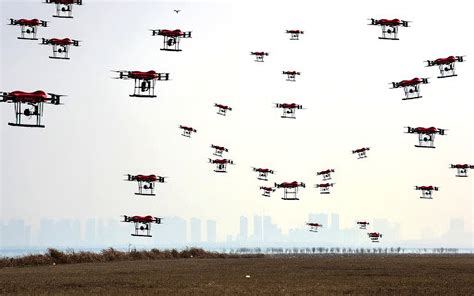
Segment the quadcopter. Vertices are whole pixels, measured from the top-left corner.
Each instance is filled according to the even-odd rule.
[[[329,169],[315,173],[319,176],[320,175],[322,175],[322,180],[325,181],[331,180],[331,173],[335,172],[335,170],[333,169]]]
[[[402,87],[404,91],[405,97],[401,100],[408,100],[422,98],[420,94],[420,85],[429,83],[427,78],[414,78],[410,80],[403,80],[399,82],[392,82],[392,89],[398,88]]]
[[[305,188],[305,184],[301,182],[299,184],[296,180],[292,182],[284,182],[279,184],[275,182],[275,188],[282,188],[284,191],[284,196],[281,198],[284,200],[300,200],[297,196],[299,186],[300,187]]]
[[[134,80],[134,93],[129,95],[131,97],[145,97],[152,98],[156,97],[155,92],[156,81],[165,81],[169,80],[169,73],[159,73],[153,70],[147,71],[148,72],[123,70],[121,71],[113,71],[119,73],[119,77],[113,77],[116,79],[121,79],[125,80],[132,79]]]
[[[314,232],[318,232],[318,228],[323,227],[323,225],[318,223],[315,223],[307,222],[306,225],[310,226],[310,230],[308,231]]]
[[[251,52],[250,54],[255,56],[255,61],[258,62],[264,62],[264,56],[268,56],[270,54],[267,52]]]
[[[296,80],[296,75],[300,75],[302,73],[295,71],[282,71],[282,74],[287,75],[287,77],[286,81],[290,81],[295,82]]]
[[[416,147],[423,148],[435,148],[434,143],[436,133],[437,134],[441,135],[445,135],[446,133],[445,134],[446,129],[443,129],[432,127],[427,128],[419,127],[414,128],[410,127],[406,127],[407,129],[406,133],[414,133],[418,134],[418,136],[419,144],[414,146]]]
[[[135,233],[131,234],[132,236],[147,237],[152,237],[150,233],[151,233],[151,224],[154,223],[158,224],[162,224],[162,219],[164,218],[149,216],[151,215],[145,216],[130,216],[124,215],[124,220],[120,222],[134,223]]]
[[[227,165],[230,164],[234,164],[232,160],[228,159],[209,159],[209,163],[215,164],[216,166],[214,172],[221,173],[227,173]]]
[[[192,133],[194,132],[195,134],[197,131],[197,130],[191,127],[187,127],[187,126],[180,125],[179,128],[183,131],[181,135],[185,137],[186,137],[190,138]]]
[[[283,116],[282,114],[281,118],[287,118],[296,119],[296,117],[295,113],[296,109],[304,109],[302,105],[297,104],[293,103],[275,103],[275,107],[283,109]]]
[[[422,196],[419,198],[426,199],[432,199],[432,192],[434,191],[438,191],[439,189],[439,187],[433,186],[429,185],[431,186],[415,186],[415,190],[418,190],[422,191]]]
[[[274,171],[270,169],[266,168],[258,168],[252,167],[253,171],[258,172],[257,180],[258,179],[264,181],[268,181],[268,174],[274,174]]]
[[[29,40],[39,40],[36,37],[38,27],[47,27],[47,21],[40,20],[36,19],[20,19],[16,20],[11,18],[10,21],[10,25],[19,25],[21,29],[21,35],[16,38],[20,39]]]
[[[455,72],[455,63],[458,62],[463,62],[465,57],[461,56],[450,56],[446,58],[439,58],[435,60],[427,60],[427,67],[435,66],[439,66],[440,76],[437,77],[439,78],[444,78],[458,76]]]
[[[398,28],[401,27],[408,27],[408,25],[409,21],[407,21],[396,19],[388,20],[390,19],[372,19],[374,18],[370,19],[371,23],[368,25],[372,25],[381,26],[382,30],[382,36],[379,37],[379,39],[392,40],[399,40],[398,37]]]
[[[215,103],[214,106],[218,108],[217,114],[224,116],[226,116],[227,111],[232,111],[232,108],[228,106],[220,104]]]
[[[373,243],[378,243],[380,238],[382,238],[382,234],[381,234],[377,232],[370,232],[372,233],[368,233],[368,236]]]
[[[357,225],[359,225],[359,229],[367,230],[366,229],[367,225],[370,225],[370,223],[365,221],[357,221]]]
[[[78,47],[79,45],[79,41],[74,39],[66,38],[60,39],[56,38],[48,39],[42,38],[42,45],[51,45],[53,50],[53,55],[48,57],[52,59],[57,59],[70,60],[69,55],[70,47],[73,46]]]
[[[468,173],[467,175],[469,169],[474,169],[474,165],[464,164],[456,164],[454,165],[452,164],[451,163],[450,168],[456,168],[457,170],[456,178],[457,177],[468,177]]]
[[[46,2],[44,3],[51,4],[56,4],[56,15],[53,15],[53,17],[62,18],[73,18],[72,13],[73,4],[82,5],[82,0],[46,0]]]
[[[46,127],[40,123],[43,115],[44,104],[60,105],[60,98],[64,95],[60,95],[51,93],[47,93],[41,90],[33,92],[16,91],[8,92],[0,92],[0,102],[10,103],[14,103],[16,122],[7,124],[11,126],[32,127],[42,128]],[[35,121],[30,124],[21,122],[24,117],[30,118],[34,117]]]
[[[127,177],[126,181],[136,181],[138,184],[138,192],[134,194],[136,195],[151,196],[155,196],[154,190],[155,188],[156,182],[160,183],[164,183],[165,181],[165,177],[158,176],[153,174],[154,175],[132,175],[128,174]]]
[[[320,194],[330,194],[330,187],[334,187],[332,186],[336,183],[324,183],[322,184],[317,184],[316,183],[315,188],[320,188]]]
[[[353,154],[357,154],[357,159],[360,159],[367,158],[367,156],[366,152],[370,150],[370,148],[368,147],[364,148],[357,149],[352,151]]]
[[[269,197],[270,197],[272,192],[275,192],[276,189],[272,187],[268,187],[262,186],[261,185],[260,190],[263,190],[262,196]]]
[[[164,47],[159,50],[169,51],[173,51],[177,52],[182,51],[179,47],[181,38],[191,38],[191,31],[182,31],[178,29],[174,30],[160,29],[152,29],[152,36],[163,36],[163,46]]]
[[[224,147],[211,144],[211,148],[215,149],[213,155],[217,156],[218,157],[223,157],[223,152],[228,152],[228,149]]]
[[[290,40],[299,40],[299,36],[300,34],[304,34],[304,31],[298,30],[286,30],[286,33],[289,34],[290,34]]]

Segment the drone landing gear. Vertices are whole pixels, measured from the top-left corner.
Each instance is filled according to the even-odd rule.
[[[146,196],[156,196],[156,194],[152,193],[135,193],[135,195]]]
[[[434,146],[430,146],[418,145],[414,145],[415,147],[422,148],[437,148]]]
[[[407,97],[409,98],[406,97],[401,100],[409,100],[422,98],[422,96],[416,96],[414,97]]]
[[[12,126],[27,127],[33,127],[42,128],[46,127],[44,125],[30,124],[24,124],[12,123],[8,123],[8,125]]]
[[[152,235],[138,234],[131,234],[131,236],[140,237],[152,237]]]

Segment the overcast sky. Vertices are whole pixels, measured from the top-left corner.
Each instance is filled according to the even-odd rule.
[[[356,219],[386,218],[401,225],[402,239],[419,239],[423,229],[430,228],[438,235],[447,231],[450,218],[463,218],[469,231],[473,228],[473,171],[470,178],[456,178],[450,163],[474,163],[472,110],[473,44],[469,1],[410,1],[354,1],[294,2],[240,1],[220,3],[131,1],[127,2],[84,1],[84,6],[74,6],[73,19],[53,19],[54,6],[32,1],[1,1],[1,56],[0,87],[2,91],[39,90],[67,95],[60,106],[45,105],[44,129],[10,127],[6,123],[14,120],[13,105],[0,104],[1,219],[22,218],[36,225],[42,217],[63,218],[117,218],[124,214],[193,217],[217,219],[220,233],[237,233],[239,215],[267,214],[286,230],[303,225],[309,212],[339,212],[342,227],[350,227]],[[55,38],[68,37],[82,41],[81,46],[72,48],[69,61],[48,59],[52,47],[39,45],[37,41],[17,40],[21,28],[7,25],[9,18],[37,18],[50,21],[47,28],[39,28],[38,37]],[[131,70],[169,72],[171,80],[157,83],[155,99],[129,98],[134,81],[114,80],[112,70]],[[122,181],[126,173],[168,175],[167,183],[158,185],[156,198],[134,196],[136,184]],[[262,197],[258,186],[294,180],[305,182],[307,187],[301,190],[300,201],[282,201],[280,189],[270,198]],[[182,53],[160,51],[162,36],[151,37],[150,29],[179,29],[192,32],[192,38],[181,40]],[[466,54],[466,62],[457,64],[458,78],[437,79],[438,67],[425,68],[424,60]],[[416,149],[417,135],[404,133],[404,126],[447,128],[447,135],[436,137],[436,149]],[[400,28],[398,41],[378,40],[381,28],[367,25],[371,17],[413,21],[408,28]],[[422,99],[402,101],[403,89],[390,89],[389,82],[430,76],[430,84],[421,86]],[[226,174],[216,174],[207,159],[212,156],[211,143],[229,148],[226,157],[235,161]],[[330,195],[320,195],[314,184],[321,183],[316,171],[335,168],[334,186]],[[296,120],[280,118],[281,110],[273,108],[273,103],[301,103],[306,109],[296,111]],[[432,185],[441,187],[432,200],[422,200],[414,185]],[[269,167],[276,171],[269,182],[258,181],[251,167]],[[179,124],[195,127],[198,131],[191,139],[180,136]],[[217,115],[213,103],[229,105],[234,109],[225,117]],[[367,159],[357,160],[351,150],[370,146]],[[282,70],[301,71],[295,83],[285,81]],[[265,63],[256,63],[249,51],[268,51]],[[290,41],[286,29],[299,29],[305,31],[298,41]]]

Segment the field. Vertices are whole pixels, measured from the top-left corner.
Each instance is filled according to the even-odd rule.
[[[173,259],[108,262],[100,263],[60,264],[45,266],[0,268],[0,294],[71,295],[88,295],[92,294],[109,295],[143,295],[147,294],[172,295],[318,295],[335,294],[357,295],[361,294],[380,295],[394,294],[399,295],[474,295],[474,256],[470,255],[309,255],[304,256],[226,259]]]

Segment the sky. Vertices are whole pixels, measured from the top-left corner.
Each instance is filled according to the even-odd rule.
[[[66,95],[61,106],[45,106],[44,129],[10,127],[6,123],[14,120],[13,105],[0,104],[1,191],[0,214],[2,219],[22,218],[35,225],[42,218],[119,218],[125,214],[191,217],[218,220],[220,233],[237,233],[239,216],[268,215],[285,231],[305,224],[309,212],[339,212],[342,227],[351,227],[357,219],[385,218],[400,225],[403,239],[420,239],[424,229],[432,229],[435,236],[447,231],[450,219],[464,219],[467,231],[473,231],[473,171],[470,178],[456,178],[450,163],[474,163],[472,110],[473,48],[467,1],[451,1],[449,7],[462,8],[447,12],[444,1],[356,1],[284,1],[167,2],[149,1],[84,1],[84,5],[74,7],[73,19],[52,18],[55,6],[29,1],[0,1],[2,25],[0,29],[0,90],[41,90]],[[69,61],[48,59],[52,49],[35,41],[17,40],[21,28],[7,25],[9,18],[38,18],[50,21],[47,28],[39,28],[38,38],[70,38],[81,40],[81,46],[72,48]],[[129,98],[134,82],[114,79],[112,70],[129,70],[169,72],[171,81],[157,82],[156,99]],[[135,197],[136,184],[122,181],[127,173],[169,176],[166,183],[158,185],[156,198]],[[192,38],[182,40],[180,53],[159,51],[163,39],[151,36],[151,29],[179,29],[192,32]],[[399,29],[399,41],[378,40],[381,28],[367,25],[369,18],[398,18],[411,21],[410,27]],[[263,185],[297,180],[308,186],[300,191],[300,201],[283,201],[281,189],[265,199],[258,188]],[[417,135],[404,133],[406,126],[448,128],[447,135],[436,137],[436,149],[416,149]],[[457,64],[458,77],[438,80],[438,67],[426,68],[424,60],[464,54],[467,62]],[[422,99],[402,102],[403,90],[390,88],[389,82],[428,76],[431,83],[421,86]],[[226,146],[230,150],[226,157],[235,161],[226,174],[216,174],[208,160],[212,155],[211,144]],[[329,196],[320,195],[314,184],[321,183],[316,171],[335,168],[333,189]],[[280,118],[281,110],[273,108],[273,103],[301,103],[306,109],[297,111],[296,120]],[[432,200],[422,200],[414,185],[432,185],[441,187]],[[251,167],[266,167],[276,170],[268,182],[258,181]],[[217,115],[213,103],[229,105],[234,109],[225,117]],[[190,138],[181,137],[180,124],[194,127],[198,131]],[[357,160],[351,150],[370,146],[367,159]],[[265,63],[255,63],[250,51],[268,51]],[[296,82],[286,82],[283,70],[301,71]],[[299,41],[290,41],[286,29],[304,30]]]

